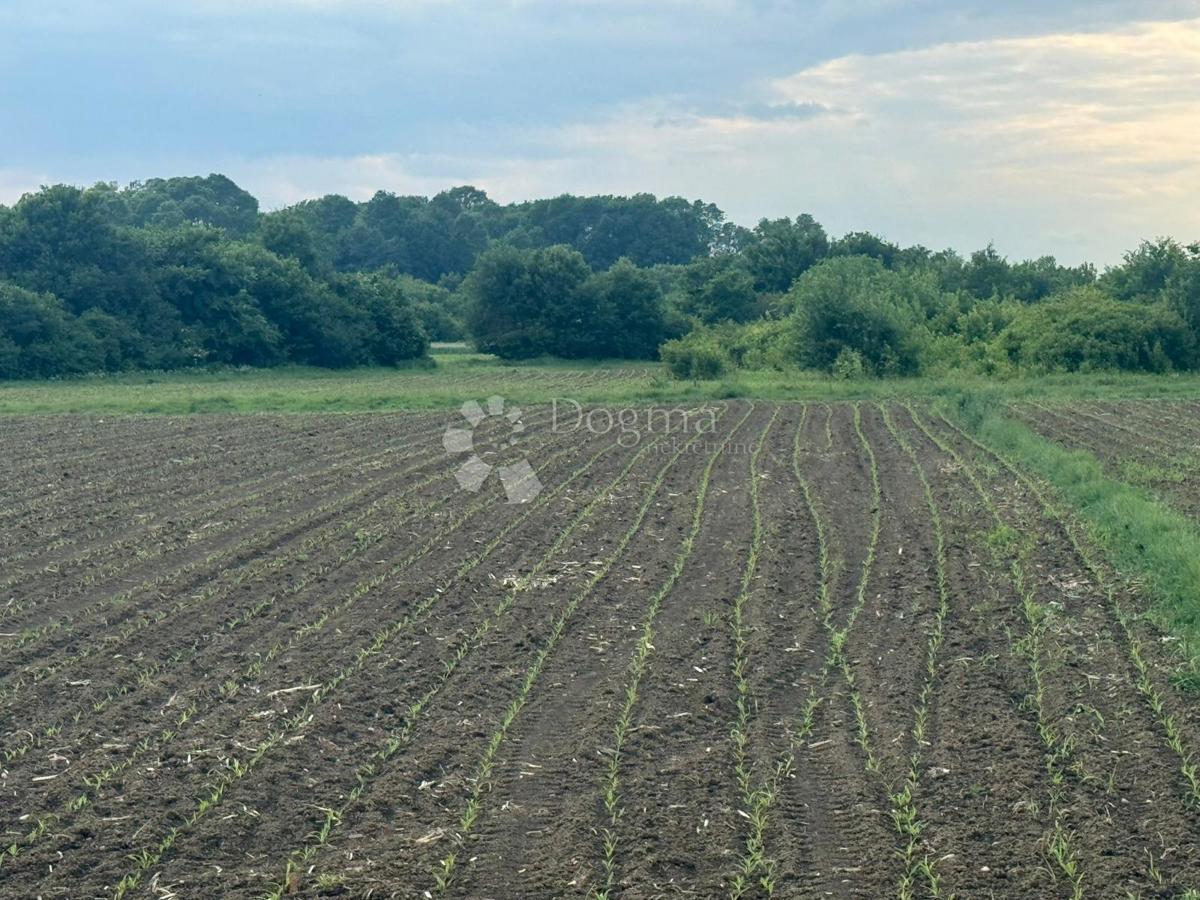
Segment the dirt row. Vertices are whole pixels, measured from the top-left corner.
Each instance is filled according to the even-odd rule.
[[[125,613],[81,617],[69,634],[47,633],[15,656],[2,644],[9,694],[0,732],[13,755],[0,765],[6,851],[0,870],[0,897],[203,896],[498,897],[1177,897],[1200,884],[1195,796],[1185,770],[1200,733],[1193,706],[1173,688],[1170,647],[1134,614],[1142,604],[1082,539],[1051,493],[930,411],[897,405],[749,404],[723,403],[714,433],[645,434],[631,447],[608,435],[531,434],[521,441],[546,488],[531,504],[505,504],[495,483],[474,496],[445,479],[379,479],[355,502],[312,524],[330,531],[307,545],[303,526],[268,551],[281,559],[226,590],[138,595]],[[360,514],[369,539],[336,531],[339,516]],[[223,585],[230,576],[218,560],[203,574]],[[142,619],[147,624],[118,643],[106,639]],[[101,647],[56,670],[53,660]]]
[[[1192,403],[1160,401],[1156,403],[1119,402],[1082,404],[1060,407],[1020,403],[1012,407],[1013,414],[1041,435],[1070,449],[1086,450],[1100,460],[1110,477],[1146,488],[1162,500],[1200,522],[1200,491],[1195,487],[1200,473],[1200,430],[1195,426],[1197,411]]]

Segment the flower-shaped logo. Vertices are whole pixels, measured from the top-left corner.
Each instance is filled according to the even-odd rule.
[[[492,396],[482,405],[475,401],[466,401],[459,410],[466,421],[466,427],[449,424],[443,436],[443,445],[447,452],[454,454],[467,453],[471,455],[456,469],[455,478],[463,489],[474,492],[479,491],[493,471],[497,473],[505,492],[508,503],[526,503],[538,496],[544,487],[528,460],[524,458],[508,464],[490,464],[475,450],[475,432],[489,419],[496,419],[508,425],[507,445],[515,445],[524,429],[519,406],[506,409],[505,399],[499,396]]]

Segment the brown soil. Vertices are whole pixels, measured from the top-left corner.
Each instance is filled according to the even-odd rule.
[[[451,415],[9,420],[1,466],[13,485],[0,512],[5,567],[0,574],[0,810],[0,898],[319,896],[509,898],[591,897],[605,888],[606,835],[614,849],[611,897],[858,897],[915,896],[1027,898],[1086,897],[1175,897],[1200,884],[1199,815],[1162,721],[1170,713],[1187,750],[1200,749],[1200,718],[1173,686],[1171,652],[1142,619],[1123,630],[1114,604],[1137,613],[1143,603],[1100,563],[1095,572],[1076,550],[1077,533],[1027,484],[937,416],[895,405],[854,407],[727,403],[714,433],[675,455],[689,435],[646,435],[629,448],[608,435],[550,434],[544,410],[526,410],[525,448],[546,489],[532,504],[506,504],[494,480],[478,495],[458,490],[440,436]],[[742,791],[732,730],[739,721],[734,606],[742,611],[748,784],[776,788],[765,803]],[[918,474],[927,477],[945,542],[946,614],[930,672],[926,653],[938,625],[937,529]],[[1030,422],[1081,441],[1102,439],[1098,408],[1077,423],[1029,408]],[[638,688],[619,756],[615,825],[602,798],[629,684]],[[913,805],[922,825],[911,854],[892,820],[909,773]],[[1131,659],[1130,637],[1139,641],[1164,710],[1149,704]],[[761,549],[740,602],[755,526],[751,473],[757,473]],[[749,863],[754,812],[763,813],[762,859]],[[712,475],[692,542],[697,492],[709,460]],[[644,633],[651,646],[635,683],[631,660]],[[821,523],[831,568],[822,609]],[[923,696],[929,712],[922,740],[912,732]],[[1032,644],[1028,609],[1044,610]]]

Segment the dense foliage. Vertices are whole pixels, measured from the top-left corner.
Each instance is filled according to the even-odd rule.
[[[512,359],[551,355],[567,358],[655,358],[659,345],[671,335],[660,285],[649,272],[623,258],[606,271],[592,272],[580,252],[561,245],[535,250],[521,250],[500,244],[482,255],[461,288],[469,305],[469,328],[481,350]]]
[[[869,235],[853,234],[829,243],[827,254],[798,275],[784,294],[760,295],[765,315],[748,325],[712,327],[703,315],[695,316],[699,327],[661,348],[664,361],[679,378],[736,367],[801,367],[826,371],[838,377],[917,375],[966,370],[995,375],[1065,371],[1118,370],[1156,372],[1191,370],[1200,365],[1200,245],[1185,246],[1167,238],[1145,243],[1099,277],[1091,266],[1063,267],[1050,257],[1010,264],[990,246],[964,259],[949,251],[934,253],[919,247],[901,249]]]
[[[466,341],[508,360],[538,357],[660,359],[680,378],[713,378],[737,367],[810,368],[843,377],[916,375],[963,369],[991,373],[1119,369],[1162,372],[1196,368],[1200,330],[1200,247],[1163,239],[1145,243],[1108,271],[1060,265],[1051,257],[1012,263],[990,246],[967,256],[896,245],[863,231],[832,238],[811,215],[763,221],[751,230],[729,223],[715,206],[674,197],[561,197],[502,206],[468,185],[427,198],[379,193],[361,204],[335,194],[263,214],[255,198],[222,175],[88,187],[51,186],[0,209],[0,378],[50,377],[135,368],[178,368],[200,365],[393,365],[425,356],[430,341]]]

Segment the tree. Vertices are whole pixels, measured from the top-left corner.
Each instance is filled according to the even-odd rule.
[[[507,226],[499,236],[509,243],[564,244],[579,250],[592,268],[601,269],[611,266],[619,259],[626,258],[641,266],[669,263],[682,264],[707,253],[717,243],[724,224],[724,215],[715,205],[673,197],[658,200],[653,194],[639,194],[632,197],[580,197],[568,195],[516,205],[509,209]],[[509,237],[509,231],[519,231],[522,241]]]
[[[757,317],[760,311],[758,295],[754,288],[754,282],[736,257],[721,256],[698,259],[685,268],[683,279],[683,290],[680,304],[684,311],[705,323],[714,324],[729,321],[743,323]]]
[[[480,350],[511,359],[529,358],[554,352],[557,348],[554,328],[568,328],[577,313],[571,306],[575,292],[591,273],[579,251],[563,246],[525,251],[499,244],[481,256],[462,287],[470,302],[468,318],[470,331]]]
[[[1026,260],[1010,266],[1009,285],[1012,297],[1023,302],[1038,302],[1052,295],[1064,292],[1070,288],[1095,283],[1095,268],[1088,264],[1075,267],[1060,266],[1053,256],[1044,256],[1034,260]]]
[[[206,177],[178,177],[131,184],[124,193],[132,224],[142,226],[175,227],[186,224],[202,224],[224,229],[230,236],[247,237],[258,227],[258,200],[222,174],[211,174]]]
[[[890,272],[877,260],[864,257],[842,257],[828,260],[811,269],[798,279],[789,295],[794,311],[793,316],[798,360],[804,365],[830,370],[845,348],[858,353],[873,375],[912,375],[918,372],[921,364],[922,322],[924,315],[922,295],[928,293],[931,283],[909,273]]]
[[[830,250],[825,230],[811,215],[803,214],[794,219],[761,220],[754,230],[744,251],[747,266],[758,290],[778,293],[787,291],[798,277],[826,256]]]
[[[435,205],[454,215],[470,211],[479,211],[487,209],[494,209],[497,205],[487,196],[486,192],[473,186],[466,185],[452,188],[435,195],[431,202]]]
[[[1185,247],[1173,239],[1161,238],[1155,241],[1143,241],[1136,250],[1125,253],[1122,265],[1107,269],[1100,281],[1101,286],[1112,296],[1119,300],[1134,300],[1150,303],[1159,298],[1169,285],[1186,276],[1187,270],[1196,264],[1200,256],[1193,248]]]
[[[1184,320],[1195,334],[1200,335],[1200,243],[1194,243],[1185,248],[1188,258],[1186,264],[1177,266],[1167,279],[1163,292],[1164,299]]]
[[[267,249],[281,257],[295,259],[309,274],[318,274],[324,266],[317,248],[317,238],[312,228],[303,215],[293,210],[286,210],[263,216],[258,232],[258,240]]]
[[[986,248],[973,252],[964,270],[965,288],[978,299],[983,300],[1007,296],[1011,294],[1010,267],[1006,259],[1000,256],[993,244],[989,243]]]
[[[657,357],[659,345],[672,336],[666,321],[662,292],[654,276],[623,258],[606,272],[593,274],[577,288],[570,302],[571,315],[562,323],[550,322],[556,336],[554,353],[569,358],[608,358],[653,359]]]
[[[461,292],[450,288],[460,286],[452,279],[443,284],[434,285],[406,275],[399,275],[396,279],[409,303],[418,322],[429,340],[447,342],[464,340],[467,336],[464,305],[465,300]]]
[[[871,257],[877,259],[887,268],[895,268],[900,258],[900,247],[868,232],[850,232],[830,244],[829,252],[830,256],[849,256],[858,255]]]
[[[49,294],[35,293],[0,280],[0,378],[39,378],[85,373],[104,368],[105,357],[95,336],[70,314],[61,301]]]
[[[370,274],[354,274],[341,276],[334,282],[337,293],[353,307],[365,313],[368,318],[368,329],[365,340],[371,363],[383,365],[395,365],[403,361],[424,357],[428,348],[428,340],[415,315],[401,280],[378,273]]]

